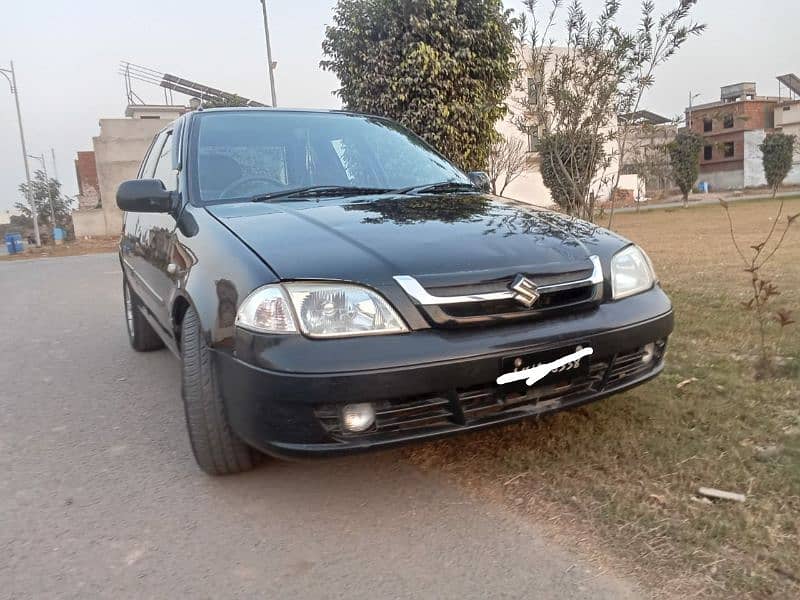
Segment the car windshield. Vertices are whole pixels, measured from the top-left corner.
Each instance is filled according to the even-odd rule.
[[[418,137],[394,122],[378,118],[338,113],[236,111],[230,112],[208,112],[200,115],[195,158],[200,199],[204,202],[243,200],[266,194],[315,186],[338,186],[390,190],[448,182],[470,184],[469,179],[453,165],[439,155]]]

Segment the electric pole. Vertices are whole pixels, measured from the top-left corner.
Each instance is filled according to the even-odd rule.
[[[23,159],[25,169],[27,189],[26,194],[31,211],[33,220],[35,242],[37,247],[41,245],[41,241],[38,224],[38,215],[32,199],[32,189],[25,141],[17,86],[13,61],[11,61],[9,69],[0,68],[0,72],[7,80],[11,88],[11,93],[14,95],[16,108]]]
[[[271,102],[273,107],[277,107],[276,90],[275,86],[274,73],[275,63],[273,62],[271,49],[266,0],[260,0],[262,7],[264,26],[267,56],[269,80],[270,84]]]
[[[29,158],[33,158],[40,161],[43,170],[46,188],[51,211],[51,225],[54,230],[56,227],[56,222],[55,215],[52,192],[50,185],[50,178],[49,180],[44,153],[40,156],[32,155],[28,155]]]
[[[56,158],[54,148],[51,147],[51,153],[53,166],[54,178],[55,180],[60,181],[58,175],[56,160]]]

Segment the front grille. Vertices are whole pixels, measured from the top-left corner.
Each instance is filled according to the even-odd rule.
[[[523,384],[498,387],[495,383],[464,389],[454,389],[424,397],[406,398],[376,404],[376,423],[371,431],[355,435],[348,434],[341,429],[338,406],[333,405],[320,406],[316,410],[316,415],[326,431],[335,437],[347,438],[398,434],[449,429],[494,420],[501,420],[517,411],[530,415],[544,413],[574,404],[603,391],[610,391],[655,369],[661,362],[665,348],[665,343],[658,343],[652,362],[642,364],[643,348],[615,355],[608,359],[592,361],[588,373],[575,377],[558,379],[529,387]]]
[[[437,327],[457,327],[523,319],[540,319],[584,309],[592,309],[603,297],[603,273],[599,257],[591,256],[591,268],[582,267],[564,272],[530,273],[521,274],[536,286],[539,293],[538,299],[530,307],[516,299],[512,285],[517,274],[486,281],[469,283],[457,283],[437,281],[430,282],[431,276],[419,281],[409,276],[396,276],[395,279],[417,305],[430,324]]]
[[[483,317],[483,320],[500,316],[513,317],[539,317],[554,309],[563,309],[588,302],[592,299],[594,291],[593,286],[585,286],[540,295],[534,309],[529,308],[514,299],[504,300],[441,305],[436,308],[449,317],[462,320],[477,317]],[[425,310],[430,314],[437,315],[436,311],[430,310]]]

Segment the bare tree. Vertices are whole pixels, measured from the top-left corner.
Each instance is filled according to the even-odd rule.
[[[791,227],[800,217],[800,213],[789,215],[781,228],[776,241],[770,244],[777,229],[784,207],[784,198],[781,198],[775,216],[769,229],[761,241],[750,246],[749,256],[747,251],[743,249],[736,234],[728,203],[720,198],[720,202],[727,216],[733,245],[744,266],[744,270],[750,275],[750,299],[746,302],[741,302],[744,308],[753,312],[758,326],[760,351],[756,367],[756,377],[760,378],[772,374],[774,367],[774,359],[780,339],[774,344],[769,343],[767,337],[767,326],[771,320],[777,321],[782,335],[784,328],[795,323],[790,310],[780,309],[771,314],[767,310],[772,298],[781,295],[777,285],[763,275],[762,270],[782,246]],[[759,147],[762,152],[762,161],[767,181],[773,193],[773,199],[791,169],[795,138],[791,135],[779,133],[769,133]]]
[[[663,191],[674,185],[669,152],[669,143],[676,137],[679,119],[677,117],[665,123],[655,124],[646,121],[642,121],[630,130],[626,145],[625,160],[620,166],[621,174],[636,174],[645,183],[648,193],[654,188]],[[637,212],[641,203],[637,201]]]
[[[517,138],[502,136],[499,140],[492,145],[487,166],[487,171],[491,184],[493,194],[502,196],[509,185],[520,176],[531,163],[530,155],[523,141]]]

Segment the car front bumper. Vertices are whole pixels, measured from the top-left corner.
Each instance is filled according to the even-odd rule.
[[[266,453],[284,457],[335,455],[388,447],[470,431],[581,405],[641,384],[661,372],[666,341],[674,326],[670,301],[658,286],[649,291],[618,302],[602,304],[593,310],[547,321],[459,330],[429,329],[398,335],[312,341],[301,336],[267,336],[238,332],[235,349],[214,348],[218,378],[232,427],[245,442]],[[495,381],[513,357],[573,351],[578,345],[593,347],[588,372],[527,388],[522,384],[497,385]],[[378,415],[375,428],[362,434],[346,434],[341,428],[337,412],[343,404],[373,402]],[[657,341],[657,351],[651,362],[641,362],[642,347]]]

